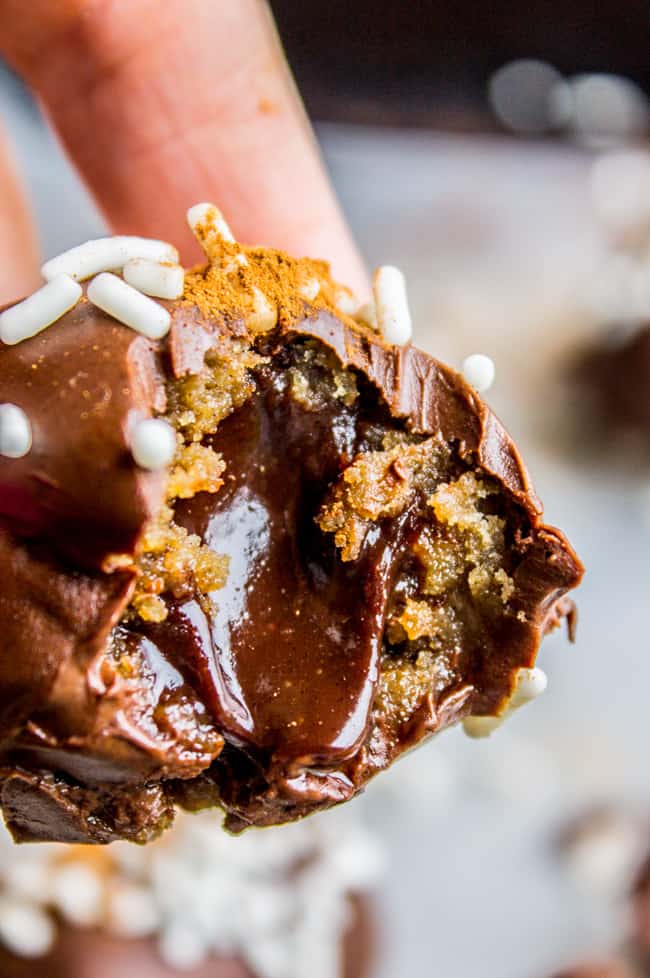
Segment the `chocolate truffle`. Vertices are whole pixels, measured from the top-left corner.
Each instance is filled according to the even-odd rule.
[[[648,853],[634,881],[632,889],[633,924],[633,936],[637,947],[644,958],[648,969],[650,972],[650,853]]]
[[[641,978],[637,974],[629,969],[623,962],[616,960],[605,960],[596,962],[582,964],[555,974],[552,978]]]
[[[583,355],[578,362],[576,375],[583,397],[581,408],[600,444],[605,436],[607,445],[623,435],[635,450],[641,448],[647,460],[650,456],[650,324],[632,330],[618,329]]]
[[[590,809],[570,821],[558,838],[558,850],[583,890],[601,901],[620,933],[610,955],[598,958],[592,955],[581,962],[558,973],[554,978],[648,978],[650,974],[650,857],[647,853],[649,824],[647,815],[623,806],[609,805]]]
[[[114,978],[118,975],[129,976],[136,975],[140,978],[267,978],[268,972],[251,970],[239,956],[212,955],[196,967],[179,970],[165,963],[160,957],[154,942],[150,939],[124,940],[101,932],[65,927],[60,931],[54,948],[40,959],[22,958],[0,948],[0,978]],[[369,904],[361,900],[352,900],[351,904],[352,918],[341,943],[341,968],[330,978],[364,978],[368,975],[372,958],[372,928]],[[292,968],[280,977],[293,978],[296,973]],[[311,978],[311,972],[304,971],[304,978]]]
[[[212,813],[180,817],[173,830],[148,847],[136,847],[123,843],[107,848],[46,845],[19,850],[0,827],[0,978],[108,978],[119,974],[163,978],[181,974],[190,978],[363,978],[372,960],[375,938],[371,895],[382,869],[382,850],[358,819],[346,812],[292,825],[272,833],[253,833],[236,840],[219,830]]]
[[[393,346],[384,335],[408,339],[407,305],[395,269],[375,277],[375,310],[355,310],[350,293],[331,280],[326,264],[235,243],[217,209],[197,204],[189,217],[210,261],[186,274],[180,298],[154,303],[113,275],[99,274],[72,308],[42,332],[0,348],[0,402],[22,409],[32,447],[20,457],[0,457],[0,738],[0,803],[15,839],[105,843],[118,838],[147,841],[172,822],[174,807],[221,806],[230,830],[289,821],[351,798],[375,774],[427,736],[465,718],[502,715],[533,664],[542,637],[573,609],[564,594],[578,584],[583,568],[562,533],[547,525],[519,453],[495,415],[458,373],[408,343]],[[116,239],[124,246],[91,243],[44,266],[44,275],[88,276],[136,253],[138,239]]]

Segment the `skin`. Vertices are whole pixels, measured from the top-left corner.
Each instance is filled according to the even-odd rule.
[[[322,165],[318,149],[283,54],[268,7],[263,0],[91,0],[0,0],[0,52],[31,86],[114,231],[159,237],[177,244],[187,264],[201,257],[184,220],[188,206],[204,199],[220,206],[238,239],[331,260],[334,275],[363,297],[368,289],[365,272]],[[0,280],[0,299],[13,299],[34,285],[35,249],[23,195],[0,141],[0,179],[3,190],[0,212],[0,244],[6,265]]]
[[[266,4],[257,0],[37,0],[0,0],[0,54],[20,73],[36,95],[114,232],[157,236],[177,244],[187,264],[201,257],[184,219],[187,207],[201,200],[215,201],[223,210],[236,236],[244,242],[274,245],[296,254],[329,258],[336,276],[363,297],[368,290],[365,271],[331,188]],[[0,304],[13,300],[38,287],[40,257],[30,212],[8,145],[0,131]],[[115,974],[114,959],[75,944],[63,969],[69,978]],[[131,948],[120,950],[115,953],[128,955],[128,968],[139,970]],[[143,953],[141,974],[153,973],[151,956]]]
[[[0,253],[2,257],[0,264],[0,305],[11,299],[29,292],[38,286],[38,247],[29,209],[9,148],[0,130]]]

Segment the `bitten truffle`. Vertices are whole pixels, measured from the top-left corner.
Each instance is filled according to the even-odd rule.
[[[82,297],[49,328],[0,349],[0,402],[18,406],[30,423],[31,448],[20,457],[0,456],[0,743],[0,803],[15,839],[105,843],[118,838],[147,841],[171,823],[175,807],[221,806],[231,830],[285,822],[351,798],[370,778],[425,737],[465,718],[501,716],[530,672],[542,637],[573,609],[564,594],[578,584],[583,568],[562,533],[542,523],[542,511],[520,456],[498,419],[461,375],[415,347],[387,343],[382,327],[406,340],[411,327],[399,275],[378,275],[375,306],[357,310],[351,294],[331,280],[326,264],[235,243],[215,208],[198,204],[189,217],[209,259],[206,266],[186,272],[181,297],[163,301],[148,299],[105,269],[139,256],[139,238],[62,255],[48,271],[79,278],[99,272]],[[151,439],[141,426],[161,422]]]

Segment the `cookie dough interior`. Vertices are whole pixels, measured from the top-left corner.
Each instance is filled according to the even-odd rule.
[[[22,646],[27,670],[37,637],[51,632],[52,661],[12,678],[14,695],[0,703],[2,806],[15,837],[104,842],[120,837],[146,841],[171,822],[175,803],[192,810],[218,804],[232,830],[290,820],[351,797],[377,772],[429,733],[470,715],[492,717],[506,709],[521,670],[533,665],[540,638],[569,611],[562,595],[580,579],[581,565],[560,533],[541,523],[541,510],[515,447],[487,407],[458,374],[411,346],[392,347],[371,326],[341,310],[350,296],[330,279],[326,265],[222,241],[208,266],[186,273],[183,299],[169,304],[173,322],[169,338],[154,344],[103,317],[85,298],[52,329],[6,354],[5,390],[16,399],[33,355],[45,380],[49,363],[66,372],[66,350],[83,362],[89,398],[66,388],[71,437],[77,437],[78,401],[87,417],[86,435],[51,463],[69,496],[32,494],[35,462],[8,469],[15,504],[0,558],[17,587],[5,599],[5,622],[26,606],[30,628],[10,633],[6,649]],[[178,448],[164,477],[138,472],[123,450],[129,418],[142,405],[174,427]],[[98,469],[96,491],[91,470],[81,481],[70,460],[83,458]],[[108,408],[103,341],[116,375]],[[81,613],[77,587],[95,616]],[[42,402],[35,391],[27,407],[34,413]]]

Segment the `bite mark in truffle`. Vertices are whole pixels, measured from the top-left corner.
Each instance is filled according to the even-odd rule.
[[[0,348],[0,396],[25,408],[34,425],[34,448],[21,460],[0,459],[0,514],[4,528],[0,561],[15,580],[0,599],[4,695],[0,700],[4,808],[17,838],[145,839],[165,826],[175,802],[191,809],[220,804],[232,829],[286,821],[344,800],[423,737],[467,716],[496,716],[506,708],[521,670],[533,667],[540,639],[568,610],[562,596],[579,582],[582,567],[562,534],[541,522],[541,508],[519,455],[499,422],[461,376],[410,345],[396,347],[339,308],[326,265],[234,243],[224,234],[206,235],[215,256],[207,267],[186,273],[184,298],[168,304],[171,332],[157,342],[138,336],[83,300],[55,327],[18,346]],[[163,418],[177,433],[176,456],[166,473],[136,466],[128,439],[135,419]]]

